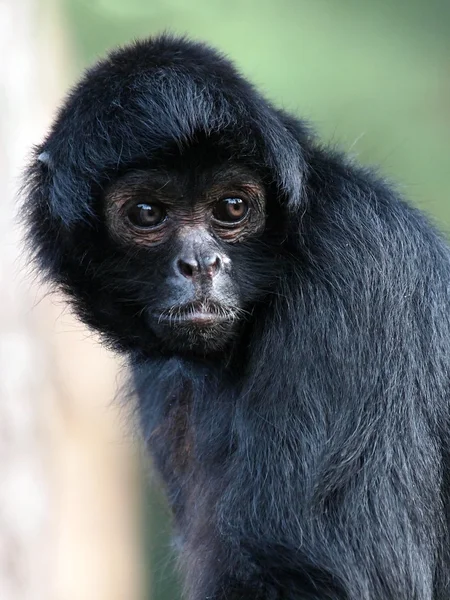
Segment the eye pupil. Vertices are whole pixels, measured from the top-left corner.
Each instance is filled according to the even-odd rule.
[[[216,203],[213,211],[213,215],[216,220],[227,223],[235,223],[241,221],[246,215],[248,211],[248,205],[240,198],[227,198]]]
[[[154,227],[160,224],[164,220],[166,215],[163,207],[157,204],[139,203],[131,207],[128,212],[128,218],[132,224],[138,227],[147,228]]]

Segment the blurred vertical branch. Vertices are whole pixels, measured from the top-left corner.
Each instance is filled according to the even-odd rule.
[[[17,186],[27,150],[42,139],[63,89],[67,87],[70,71],[66,34],[61,18],[59,0],[0,0],[0,411],[0,600],[42,599],[85,600],[137,600],[143,595],[139,538],[139,490],[135,448],[124,436],[123,426],[113,404],[116,370],[115,361],[94,342],[86,339],[86,331],[69,315],[60,316],[61,309],[40,291],[33,291],[20,263],[22,240],[15,221]]]

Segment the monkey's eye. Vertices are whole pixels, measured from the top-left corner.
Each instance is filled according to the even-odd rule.
[[[248,211],[248,206],[245,201],[240,198],[226,198],[216,203],[213,210],[213,217],[218,221],[225,223],[236,223],[244,219]]]
[[[164,208],[158,204],[139,203],[133,205],[128,209],[127,214],[128,219],[134,226],[142,228],[150,228],[155,227],[163,222],[167,216]]]

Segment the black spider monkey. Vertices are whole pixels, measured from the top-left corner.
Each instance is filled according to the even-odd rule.
[[[128,356],[145,439],[163,478],[174,516],[188,600],[449,600],[449,468],[450,268],[448,247],[421,213],[408,205],[374,173],[334,151],[322,148],[303,122],[270,105],[224,57],[204,45],[163,35],[116,51],[90,69],[69,96],[27,171],[25,208],[29,239],[40,268],[69,298],[82,320],[101,333],[106,343]]]

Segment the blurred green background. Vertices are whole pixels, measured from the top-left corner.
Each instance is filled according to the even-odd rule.
[[[450,227],[450,0],[190,0],[62,0],[75,58],[74,70],[70,78],[75,79],[85,67],[116,45],[166,30],[210,42],[235,60],[242,72],[263,90],[270,99],[313,122],[324,140],[341,146],[365,163],[378,165],[382,173],[397,183],[401,192],[432,215],[446,233]],[[149,557],[151,572],[149,597],[155,600],[173,600],[178,597],[169,545],[167,511],[160,493],[151,488],[148,495]]]

